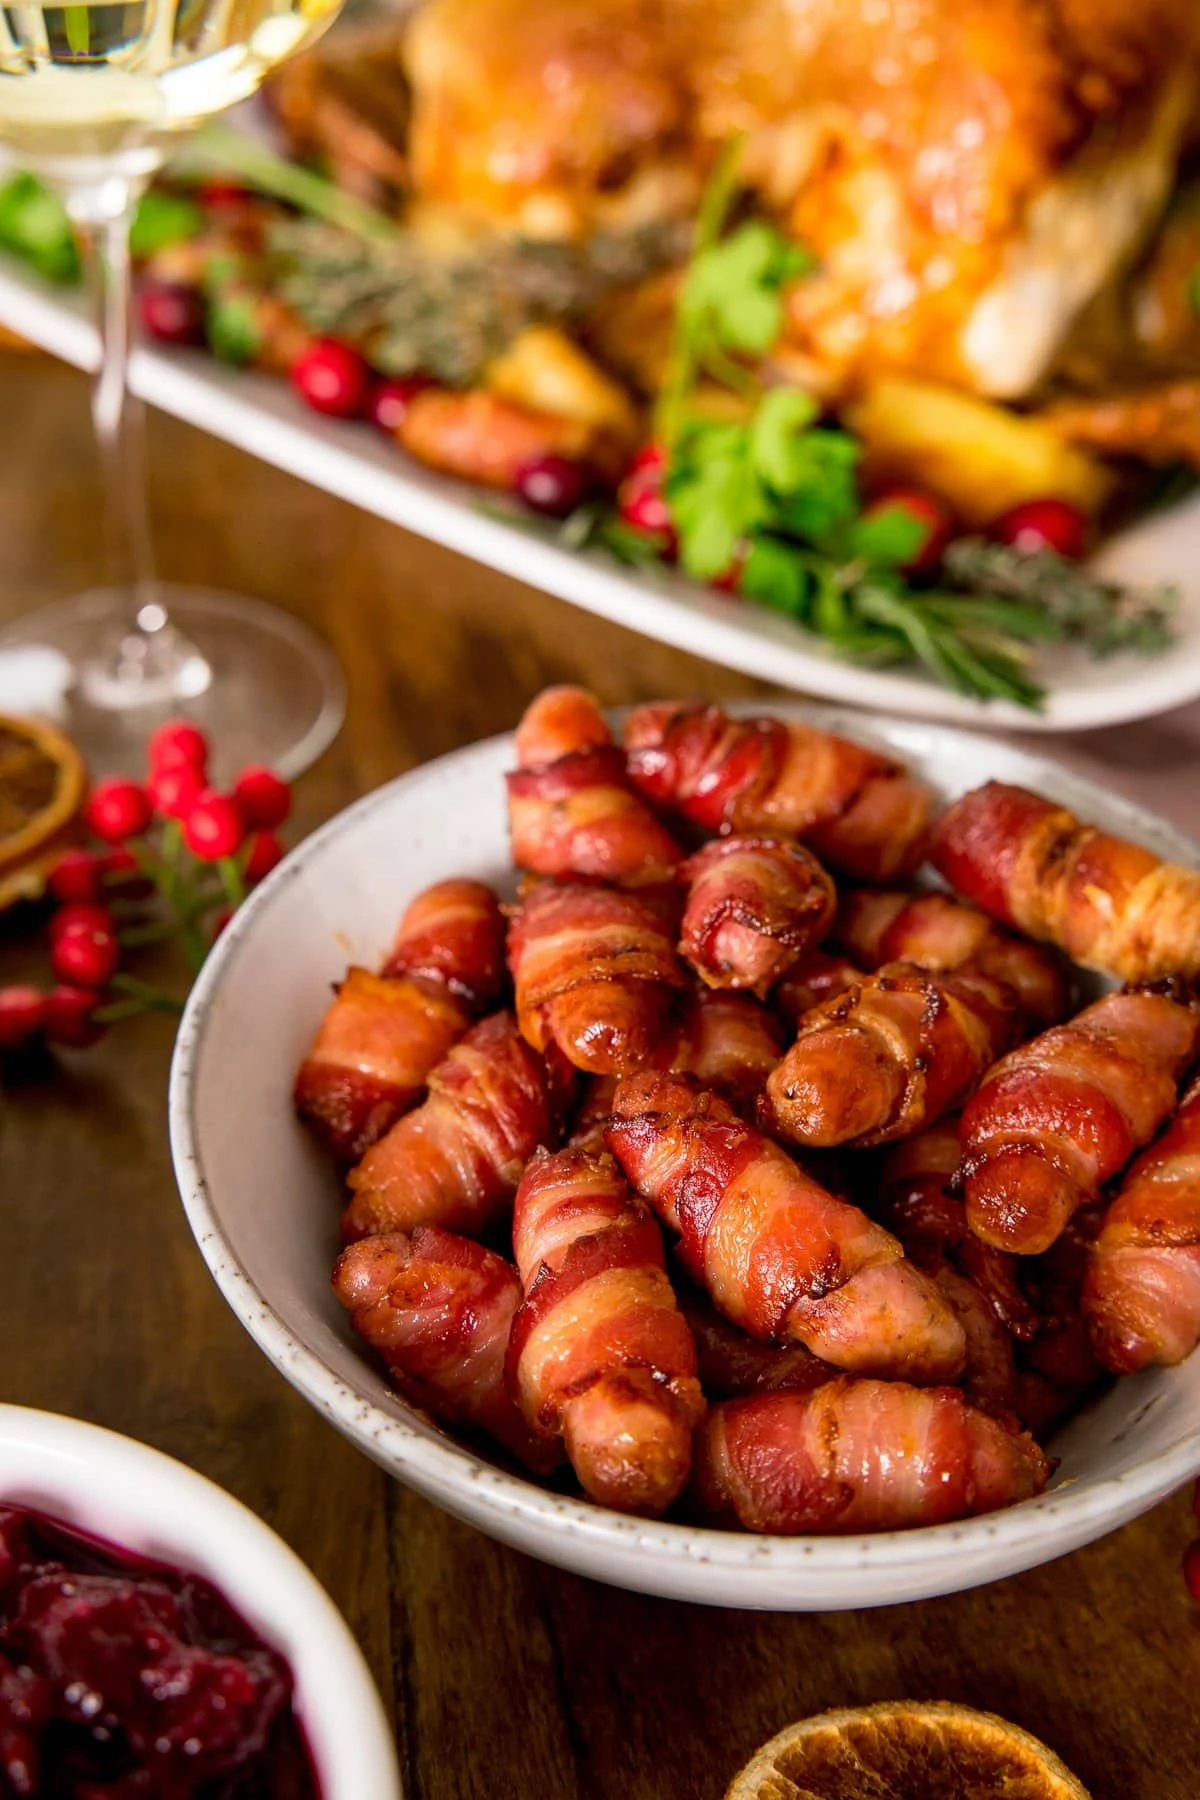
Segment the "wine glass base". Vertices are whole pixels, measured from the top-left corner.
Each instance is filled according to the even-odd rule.
[[[289,780],[311,764],[335,737],[345,716],[345,684],[334,653],[318,635],[284,611],[255,600],[206,589],[158,584],[155,592],[171,623],[130,640],[132,663],[116,656],[136,604],[124,589],[99,589],[41,608],[0,631],[0,709],[34,711],[53,719],[77,744],[93,774],[144,775],[147,738],[164,721],[185,716],[210,737],[214,778],[225,782],[247,763],[265,763]]]

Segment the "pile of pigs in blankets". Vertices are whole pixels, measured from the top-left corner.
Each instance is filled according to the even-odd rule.
[[[1039,1442],[1107,1376],[1183,1359],[1200,1339],[1200,1082],[1179,1092],[1200,1056],[1200,875],[1095,829],[1034,792],[991,782],[937,815],[932,792],[891,756],[798,723],[731,717],[715,705],[656,703],[632,711],[619,746],[592,695],[557,687],[536,699],[519,726],[507,804],[520,897],[508,905],[474,879],[442,881],[412,902],[381,972],[350,968],[297,1077],[296,1106],[349,1179],[335,1291],[408,1400],[561,1488],[573,1477],[599,1505],[774,1533],[871,1531],[936,1523],[1005,1506],[1040,1492],[1053,1466]],[[1070,966],[1057,952],[1126,984],[1077,1011]],[[905,886],[925,858],[958,896]]]

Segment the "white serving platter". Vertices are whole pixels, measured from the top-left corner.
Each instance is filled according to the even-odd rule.
[[[1200,697],[1200,496],[1149,519],[1108,546],[1097,566],[1118,579],[1142,585],[1177,582],[1182,594],[1176,644],[1153,659],[1127,654],[1099,661],[1074,646],[1041,652],[1038,669],[1049,691],[1044,711],[1034,714],[1006,703],[983,703],[949,692],[921,674],[867,670],[835,659],[788,619],[671,576],[653,578],[620,567],[599,553],[573,552],[483,511],[479,492],[418,467],[368,426],[330,421],[311,413],[281,380],[223,366],[201,352],[139,347],[131,358],[130,385],[143,400],[349,502],[485,565],[609,620],[746,674],[827,700],[979,728],[1042,731],[1090,730],[1156,714]],[[50,287],[12,261],[0,262],[0,323],[76,367],[93,367],[98,344],[79,295]]]

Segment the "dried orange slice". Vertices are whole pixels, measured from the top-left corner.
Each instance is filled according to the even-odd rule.
[[[64,735],[43,722],[0,715],[0,909],[21,898],[35,898],[43,891],[48,872],[70,838],[87,790],[86,770],[78,751]]]
[[[725,1800],[998,1800],[1090,1800],[1086,1790],[1045,1744],[1001,1718],[952,1703],[901,1701],[820,1714],[793,1724],[769,1741],[733,1780]]]

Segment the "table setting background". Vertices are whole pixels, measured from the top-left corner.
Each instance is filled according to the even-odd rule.
[[[74,1414],[140,1438],[205,1472],[258,1512],[307,1562],[351,1623],[395,1721],[405,1793],[413,1800],[537,1794],[548,1799],[716,1795],[761,1740],[803,1714],[902,1695],[962,1700],[1012,1717],[1051,1744],[1101,1800],[1193,1800],[1200,1719],[1200,1622],[1178,1570],[1193,1525],[1182,1493],[1096,1545],[1014,1579],[920,1604],[831,1615],[732,1614],[625,1594],[538,1564],[483,1537],[392,1481],[338,1436],[271,1368],[230,1314],[196,1252],[174,1189],[164,1118],[173,1022],[147,1016],[86,1055],[11,1085],[0,1098],[0,1262],[7,1280],[0,1318],[0,1399]],[[364,514],[175,421],[151,414],[148,428],[156,554],[164,577],[251,591],[299,616],[329,638],[346,674],[350,704],[342,736],[297,787],[293,839],[394,774],[510,726],[544,683],[583,680],[614,706],[662,694],[746,697],[769,689],[573,609]],[[6,352],[0,367],[8,428],[0,436],[0,623],[90,581],[100,553],[101,509],[82,376],[42,358]],[[1036,747],[1200,835],[1200,704],[1141,723],[1082,736],[1040,738]],[[0,982],[28,968],[29,942],[0,925]]]

